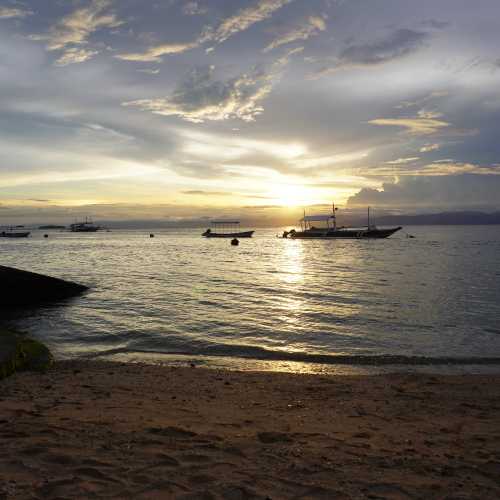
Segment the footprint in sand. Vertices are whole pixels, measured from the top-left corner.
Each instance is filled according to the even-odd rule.
[[[121,484],[121,482],[113,477],[104,473],[97,469],[92,467],[79,467],[72,471],[75,475],[80,476],[84,476],[88,478],[95,479],[103,481],[107,481]]]
[[[170,426],[169,427],[159,428],[151,428],[147,429],[148,432],[157,435],[178,439],[189,439],[195,437],[197,433],[176,427]]]
[[[261,432],[257,434],[257,438],[263,443],[267,444],[278,443],[289,443],[293,441],[290,434],[278,432]]]

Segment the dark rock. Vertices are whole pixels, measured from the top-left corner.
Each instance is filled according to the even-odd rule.
[[[56,301],[74,296],[88,290],[86,286],[39,274],[3,266],[0,266],[0,309],[15,306],[35,306],[47,302]]]

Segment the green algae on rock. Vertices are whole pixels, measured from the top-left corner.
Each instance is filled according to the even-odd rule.
[[[49,350],[45,345],[34,339],[20,333],[0,328],[0,380],[18,371],[27,370],[38,370],[43,371],[50,367],[53,362],[53,357]]]

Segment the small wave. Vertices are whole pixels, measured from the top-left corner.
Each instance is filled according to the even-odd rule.
[[[246,352],[238,352],[238,346],[226,346],[227,353],[217,353],[215,348],[204,352],[182,351],[184,350],[172,351],[129,350],[125,348],[112,349],[87,355],[86,358],[94,358],[110,356],[118,354],[151,354],[175,356],[197,356],[226,357],[267,361],[285,361],[331,365],[372,366],[392,366],[396,365],[407,366],[428,366],[451,365],[459,366],[468,365],[500,365],[500,357],[436,357],[393,355],[333,355],[313,354],[294,352],[273,351],[257,347],[245,346]]]

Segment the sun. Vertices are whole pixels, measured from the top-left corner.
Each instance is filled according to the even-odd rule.
[[[291,184],[279,184],[274,187],[271,192],[270,195],[274,203],[282,206],[289,207],[301,206],[311,204],[317,201],[312,190],[299,185]]]

